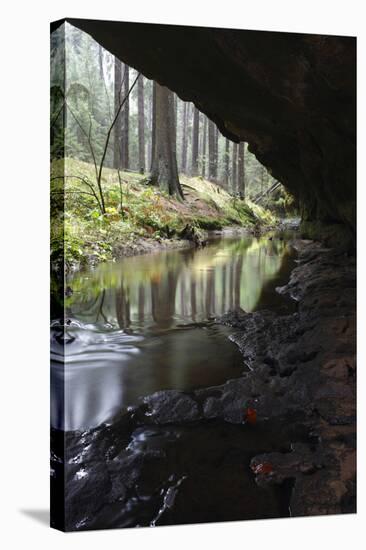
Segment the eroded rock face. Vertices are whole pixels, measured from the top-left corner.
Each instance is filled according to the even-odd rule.
[[[175,91],[182,99],[193,102],[217,124],[222,134],[235,141],[248,141],[251,150],[273,175],[302,201],[304,220],[320,220],[327,223],[343,224],[352,237],[355,230],[355,101],[356,40],[351,37],[312,35],[144,24],[68,19],[70,23],[89,33],[106,49],[147,76]]]
[[[311,243],[298,242],[299,266],[292,273],[289,284],[277,290],[298,300],[298,312],[285,318],[262,312],[248,314],[239,311],[225,315],[223,321],[239,329],[234,338],[252,369],[248,378],[257,382],[259,390],[255,403],[259,418],[278,414],[286,416],[297,411],[305,413],[304,422],[313,441],[303,444],[293,440],[291,453],[268,452],[252,458],[251,467],[259,486],[291,482],[293,486],[290,502],[291,514],[300,516],[337,513],[355,511],[356,442],[355,421],[356,417],[355,316],[355,264],[353,259]]]

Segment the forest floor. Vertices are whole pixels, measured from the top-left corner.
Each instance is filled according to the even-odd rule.
[[[132,255],[156,251],[164,248],[191,246],[205,241],[205,231],[213,230],[219,231],[227,227],[245,228],[253,232],[273,226],[277,221],[274,215],[253,203],[234,198],[220,186],[202,178],[179,175],[185,200],[180,201],[157,188],[149,185],[147,176],[132,172],[120,172],[121,186],[117,170],[104,168],[102,182],[107,214],[102,216],[93,192],[97,190],[94,165],[68,158],[54,161],[51,167],[51,212],[52,220],[51,253],[54,266],[65,261],[66,268],[71,269]]]

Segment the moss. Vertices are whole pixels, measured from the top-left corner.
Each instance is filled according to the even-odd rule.
[[[198,217],[193,219],[195,225],[202,229],[207,230],[221,230],[223,226],[223,222],[218,219],[215,219],[202,217]]]
[[[91,189],[80,182],[83,180],[92,185],[95,180],[94,167],[86,162],[66,158],[54,161],[52,165],[52,175],[57,177],[52,180],[52,202],[53,210],[51,247],[53,261],[62,261],[64,254],[65,264],[75,263],[82,264],[89,262],[91,257],[95,262],[113,259],[113,251],[119,243],[132,244],[142,238],[158,239],[163,238],[177,238],[188,223],[200,230],[220,230],[225,226],[234,224],[246,227],[272,224],[275,218],[264,209],[241,200],[234,199],[223,189],[216,184],[200,178],[180,177],[187,197],[187,201],[179,202],[156,187],[146,185],[147,178],[134,172],[124,172],[120,173],[122,183],[121,188],[116,170],[106,168],[103,173],[103,188],[106,206],[106,214],[102,215],[92,194],[84,192]],[[78,176],[62,179],[63,173]],[[63,213],[63,200],[65,200],[65,208]],[[56,217],[61,213],[61,218]]]

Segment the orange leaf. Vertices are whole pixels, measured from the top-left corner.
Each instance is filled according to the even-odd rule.
[[[273,467],[271,463],[267,462],[263,463],[262,463],[255,465],[252,466],[252,471],[253,469],[254,474],[267,474],[272,472],[273,471]]]
[[[256,409],[248,407],[245,412],[245,420],[250,424],[255,424],[257,420],[257,413]]]

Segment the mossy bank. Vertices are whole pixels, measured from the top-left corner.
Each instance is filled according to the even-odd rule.
[[[150,252],[169,247],[181,247],[204,242],[206,231],[222,229],[229,226],[255,232],[274,225],[278,219],[270,212],[250,202],[234,198],[222,187],[200,177],[189,177],[182,175],[180,179],[184,194],[184,201],[178,200],[150,184],[146,176],[133,172],[119,172],[106,168],[103,172],[103,188],[106,204],[106,214],[101,214],[95,197],[89,189],[94,176],[94,167],[90,164],[69,158],[53,161],[51,168],[51,214],[52,218],[51,241],[51,264],[58,269],[62,265],[68,270],[136,254]]]

